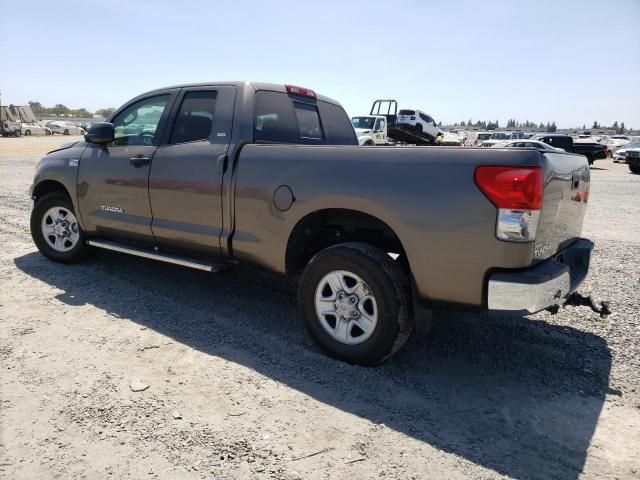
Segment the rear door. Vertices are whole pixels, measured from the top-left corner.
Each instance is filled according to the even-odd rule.
[[[211,86],[182,89],[175,104],[166,134],[154,157],[149,179],[149,196],[153,215],[152,230],[158,244],[176,250],[192,251],[215,256],[221,254],[220,237],[223,227],[222,192],[224,175],[227,164],[226,156],[230,141],[236,88],[229,86],[219,87]]]
[[[105,146],[88,143],[79,163],[78,180],[78,201],[82,220],[87,231],[95,234],[116,238],[122,236],[129,240],[153,241],[151,223],[152,217],[148,192],[148,183],[151,164],[163,133],[167,117],[177,90],[172,90],[162,93],[158,93],[136,100],[125,106],[112,119],[115,131],[114,142]]]

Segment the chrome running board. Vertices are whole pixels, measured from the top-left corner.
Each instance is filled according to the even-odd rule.
[[[230,267],[223,263],[206,263],[202,261],[170,254],[147,250],[124,245],[116,242],[104,240],[88,240],[87,244],[91,246],[137,256],[196,269],[216,273],[227,269]]]

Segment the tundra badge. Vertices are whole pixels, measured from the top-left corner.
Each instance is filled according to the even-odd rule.
[[[122,208],[108,205],[101,205],[101,210],[114,213],[120,213],[120,214],[124,213],[123,209]]]

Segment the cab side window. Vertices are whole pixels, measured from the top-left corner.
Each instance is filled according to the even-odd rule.
[[[169,99],[169,94],[146,98],[135,103],[126,108],[115,117],[112,121],[114,128],[114,138],[113,145],[117,146],[138,145],[157,145],[159,140],[158,129],[161,119]]]
[[[321,123],[317,105],[293,100],[287,95],[282,93],[263,91],[258,91],[255,98],[255,110],[254,137],[256,142],[304,144],[319,144],[324,142],[324,133]],[[353,127],[349,121],[349,131],[353,133]]]
[[[192,91],[185,94],[177,114],[171,135],[169,143],[173,144],[199,141],[208,139],[211,132],[216,102],[216,91]]]

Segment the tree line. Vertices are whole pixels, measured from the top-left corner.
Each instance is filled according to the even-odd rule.
[[[71,109],[62,104],[57,104],[52,107],[44,107],[40,102],[34,101],[29,101],[28,103],[35,115],[40,116],[56,116],[79,117],[91,117],[94,115],[98,115],[102,117],[108,117],[116,108],[102,108],[92,113],[85,108]]]
[[[556,132],[557,128],[555,121],[544,123],[542,122],[538,123],[527,120],[524,122],[517,121],[516,119],[508,119],[506,126],[507,129],[512,129],[517,128],[545,130],[547,132]],[[499,122],[497,120],[494,122],[481,121],[479,120],[474,123],[471,118],[467,122],[463,121],[453,125],[456,126],[463,127],[467,126],[472,127],[477,127],[488,130],[494,130],[500,128]],[[613,129],[619,134],[624,134],[627,130],[623,121],[619,124],[617,120],[610,126],[606,126],[594,121],[592,129]],[[582,124],[582,130],[587,130],[586,124]]]
[[[527,120],[524,122],[520,122],[514,119],[508,119],[506,126],[507,129],[517,128],[538,129],[544,129],[548,132],[555,132],[557,128],[555,121],[544,124],[543,122],[537,123]],[[454,126],[459,126],[463,127],[465,126],[482,128],[488,130],[495,130],[500,128],[500,124],[498,120],[494,122],[490,121],[479,121],[473,122],[471,118],[467,122],[463,121],[459,123],[455,123]]]

